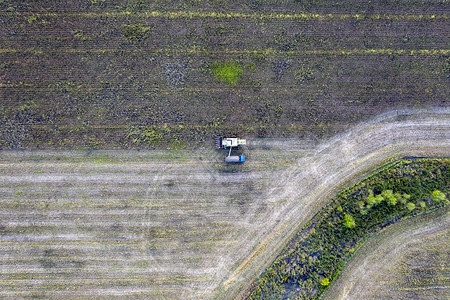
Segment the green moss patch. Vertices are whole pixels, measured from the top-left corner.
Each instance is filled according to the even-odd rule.
[[[219,63],[214,65],[212,71],[215,78],[223,82],[226,82],[232,85],[235,85],[241,78],[243,71],[241,66],[234,62],[227,62],[225,63]]]

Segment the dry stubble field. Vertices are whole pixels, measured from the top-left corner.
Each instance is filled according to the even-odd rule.
[[[251,282],[276,256],[295,231],[302,226],[342,187],[356,180],[390,159],[407,155],[426,156],[443,156],[448,154],[450,135],[449,111],[445,109],[392,112],[360,125],[346,133],[318,145],[297,140],[252,140],[246,150],[249,160],[242,168],[231,168],[222,163],[224,154],[205,149],[191,152],[163,151],[4,151],[0,153],[1,229],[0,284],[3,295],[7,297],[27,296],[58,297],[137,296],[164,299],[230,299],[242,296]]]

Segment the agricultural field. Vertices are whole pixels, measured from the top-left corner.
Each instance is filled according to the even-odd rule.
[[[401,222],[382,232],[358,250],[352,259],[343,270],[339,278],[332,284],[323,297],[324,300],[341,299],[446,299],[450,293],[449,278],[450,271],[449,260],[449,248],[450,238],[448,230],[449,218],[449,210],[447,208],[436,212]]]
[[[128,149],[195,148],[208,145],[211,138],[217,135],[236,135],[250,137],[294,137],[312,139],[328,138],[347,129],[351,126],[387,111],[409,107],[448,106],[450,73],[448,29],[449,9],[446,0],[421,1],[391,0],[376,1],[355,0],[336,3],[325,0],[310,1],[214,0],[204,1],[96,0],[74,1],[33,1],[1,0],[0,8],[0,149]]]
[[[301,228],[338,192],[349,183],[358,181],[380,165],[404,156],[446,156],[449,147],[450,117],[448,110],[429,110],[400,111],[382,115],[339,136],[319,144],[293,139],[254,139],[245,150],[250,160],[240,167],[223,164],[223,153],[208,150],[94,151],[0,151],[0,210],[1,214],[0,257],[0,287],[5,297],[42,297],[46,298],[95,297],[147,297],[159,299],[234,299],[244,296],[253,281],[277,256],[296,231]]]
[[[350,0],[337,2],[326,0],[84,0],[38,1],[0,0],[0,298],[113,298],[134,297],[146,299],[242,299],[248,297],[258,279],[299,232],[342,190],[355,184],[380,167],[404,157],[448,158],[450,146],[450,96],[449,0]],[[225,165],[223,152],[213,149],[216,136],[239,136],[249,142],[240,149],[248,157],[244,165]],[[431,237],[429,245],[401,258],[392,282],[417,278],[400,267],[408,264],[426,267],[410,255],[443,252]],[[330,291],[345,285],[338,281],[331,283]],[[385,286],[373,284],[372,289],[385,293]],[[425,287],[411,283],[400,287],[412,289]],[[439,265],[441,256],[426,261]],[[351,264],[342,277],[353,275]],[[355,289],[345,287],[351,296]]]

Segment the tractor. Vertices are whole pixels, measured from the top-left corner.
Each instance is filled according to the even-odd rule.
[[[217,137],[216,140],[216,148],[219,149],[229,149],[228,156],[225,157],[225,162],[228,163],[241,163],[245,162],[245,155],[241,154],[242,155],[231,155],[232,150],[233,148],[237,148],[241,145],[246,145],[246,141],[245,139],[235,138],[221,137]]]

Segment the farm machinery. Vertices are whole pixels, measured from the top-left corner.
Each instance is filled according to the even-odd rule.
[[[217,137],[216,140],[216,148],[219,149],[229,149],[228,156],[225,157],[225,162],[228,163],[241,163],[245,162],[245,155],[241,154],[242,155],[231,155],[232,149],[235,148],[237,149],[240,145],[246,145],[246,140],[244,139],[237,138]]]

